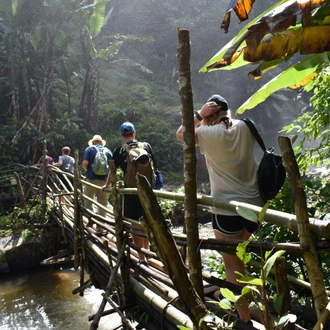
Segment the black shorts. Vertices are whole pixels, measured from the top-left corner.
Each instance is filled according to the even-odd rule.
[[[138,195],[125,195],[124,198],[124,216],[131,219],[135,220],[139,220],[142,216],[146,216]]]
[[[240,233],[245,229],[250,233],[252,233],[257,230],[258,226],[258,224],[254,222],[247,220],[244,218],[240,216],[228,216],[216,214],[212,214],[212,221],[213,229],[218,231],[225,235],[229,236],[233,236],[238,234]]]

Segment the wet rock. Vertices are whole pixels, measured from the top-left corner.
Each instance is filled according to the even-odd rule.
[[[39,267],[41,261],[55,254],[58,248],[58,242],[50,237],[49,234],[42,237],[25,239],[18,236],[9,236],[0,238],[0,273],[32,268]]]

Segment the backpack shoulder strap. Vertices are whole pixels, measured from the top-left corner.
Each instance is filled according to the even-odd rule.
[[[248,118],[241,119],[249,128],[251,132],[260,146],[263,151],[267,150],[266,149],[265,145],[262,138],[261,137],[252,121]]]
[[[121,146],[126,150],[127,154],[128,153],[130,149],[130,148],[129,144],[126,143]]]
[[[94,149],[95,149],[95,155],[92,156],[91,164],[93,165],[94,164],[97,153],[100,152],[100,149],[95,145],[90,146]]]

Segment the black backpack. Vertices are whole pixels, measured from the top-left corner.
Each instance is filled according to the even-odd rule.
[[[269,200],[274,198],[278,193],[282,187],[286,178],[286,172],[283,163],[282,156],[274,153],[274,147],[266,149],[265,145],[262,139],[252,121],[247,118],[243,119],[243,120],[250,130],[263,151],[263,156],[258,167],[258,184],[260,193],[262,198],[265,203]]]

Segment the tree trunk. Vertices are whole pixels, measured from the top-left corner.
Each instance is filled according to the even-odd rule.
[[[196,164],[196,155],[193,110],[193,102],[191,85],[190,64],[190,46],[189,31],[178,29],[178,59],[179,69],[180,95],[182,106],[183,121],[184,155],[184,177],[185,199],[185,223],[187,231],[189,270],[191,279],[196,289],[202,300],[204,300],[204,296],[201,273],[202,268],[200,252],[198,244],[199,237],[197,213],[197,203]]]
[[[309,247],[309,250],[304,252],[304,257],[313,295],[318,320],[329,302],[328,301],[324,282],[322,270],[315,244],[315,238],[311,230],[306,202],[306,197],[298,166],[291,145],[290,139],[286,137],[280,136],[279,139],[279,143],[283,158],[283,162],[289,177],[292,189],[294,199],[297,222],[297,226],[301,245]]]

